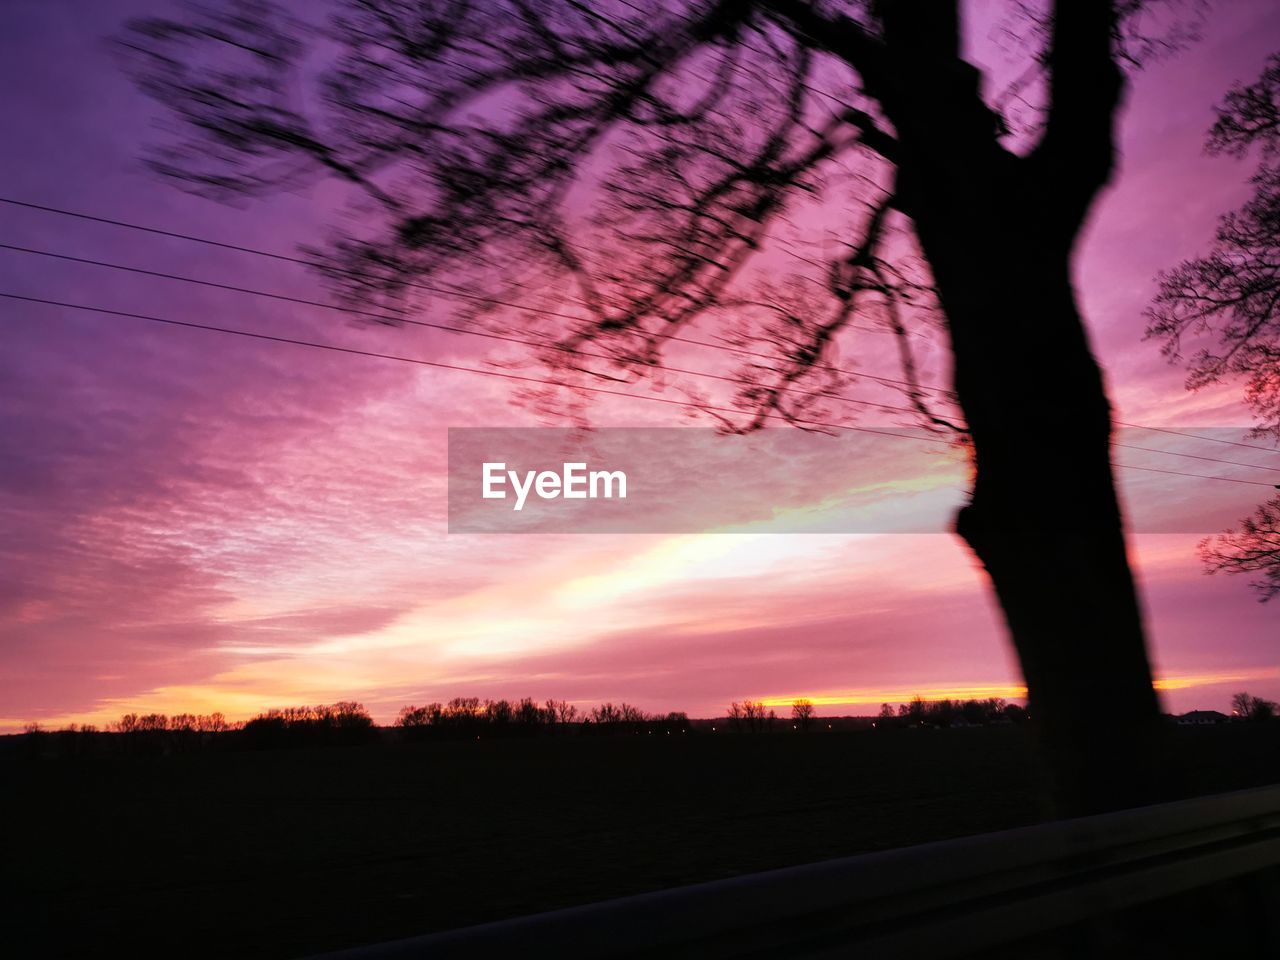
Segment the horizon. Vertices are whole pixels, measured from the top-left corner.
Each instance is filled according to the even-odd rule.
[[[576,704],[624,700],[649,711],[707,716],[715,703],[809,699],[821,707],[907,701],[914,693],[1015,699],[1026,693],[995,602],[976,562],[953,534],[770,533],[791,511],[820,510],[848,490],[839,480],[779,489],[752,526],[729,534],[448,534],[446,526],[446,428],[547,425],[536,410],[512,405],[517,387],[491,377],[309,350],[7,301],[3,446],[7,576],[0,599],[0,729],[108,722],[123,713],[221,712],[242,718],[282,704],[359,700],[379,719],[403,704],[456,696],[565,698]],[[1156,272],[1203,250],[1219,215],[1247,197],[1250,164],[1202,151],[1213,108],[1231,84],[1255,77],[1280,30],[1280,8],[1257,1],[1232,5],[1207,23],[1202,42],[1135,75],[1120,125],[1124,159],[1116,182],[1099,203],[1076,258],[1075,277],[1118,420],[1186,432],[1220,431],[1246,443],[1250,421],[1236,382],[1186,392],[1183,372],[1141,336]],[[105,43],[125,17],[168,7],[139,0],[72,11],[60,5],[13,5],[0,38],[6,86],[26,91],[0,106],[10,145],[0,165],[9,198],[289,254],[333,217],[341,198],[327,185],[238,208],[200,199],[155,182],[136,157],[152,133],[154,111],[114,64]],[[1195,543],[1238,517],[1234,484],[1121,470],[1121,498],[1128,504],[1162,497],[1186,507],[1191,533],[1134,533],[1130,540],[1164,712],[1216,709],[1238,690],[1280,700],[1275,603],[1261,605],[1242,578],[1204,575]],[[244,328],[468,367],[515,356],[510,347],[437,330],[374,328],[322,309],[2,250],[0,288],[27,296]],[[14,205],[2,208],[6,243],[310,299],[324,299],[323,285],[297,266]],[[903,456],[885,494],[906,509],[940,502],[960,473]],[[661,404],[607,397],[592,402],[595,425],[677,426],[681,413]],[[920,346],[923,376],[946,383],[946,348],[937,336]],[[972,57],[998,74],[1005,64],[977,29]],[[1169,458],[1173,471],[1246,476],[1237,469]],[[887,356],[893,340],[868,333],[864,369]],[[420,315],[449,323],[461,308],[435,296]],[[895,392],[868,380],[857,385],[866,402],[892,402]],[[1173,456],[1218,457],[1213,444],[1173,443]],[[727,372],[728,360],[684,349],[701,370]],[[1234,450],[1228,456],[1269,470],[1265,455]],[[898,423],[881,413],[856,421],[871,427]],[[1161,463],[1126,450],[1129,463]]]
[[[119,722],[127,716],[136,717],[158,716],[169,722],[185,718],[196,719],[217,717],[228,723],[227,732],[239,728],[249,721],[291,710],[324,708],[347,702],[362,710],[364,705],[355,701],[337,701],[333,704],[310,704],[278,705],[256,714],[239,717],[228,716],[222,711],[200,714],[183,711],[172,714],[141,714],[136,712],[120,715],[103,726],[73,722],[64,727],[49,727],[33,722],[18,730],[0,730],[0,736],[20,736],[31,733],[119,733]],[[903,701],[883,701],[879,704],[865,703],[866,707],[876,706],[877,712],[853,713],[823,713],[821,707],[836,705],[810,701],[806,697],[790,700],[754,700],[774,713],[765,719],[788,724],[793,719],[786,709],[807,701],[814,709],[811,720],[876,720],[884,717],[877,711],[887,705],[894,709],[894,719],[905,718],[903,711],[915,698]],[[619,702],[561,701],[577,708],[601,707],[609,705],[620,707],[632,706],[644,712],[644,722],[657,722],[675,713],[691,723],[708,723],[730,720],[731,714],[727,711],[720,713],[693,714],[680,710],[657,712],[644,711],[641,705]],[[1000,696],[956,698],[952,697],[918,698],[925,704],[950,703],[960,706],[966,703],[995,700],[1026,709],[1025,688],[1022,696],[1010,698]],[[1164,711],[1165,718],[1178,719],[1192,713],[1217,713],[1228,718],[1245,719],[1228,703],[1222,707],[1200,706],[1177,712]],[[401,726],[396,714],[385,720],[370,714],[374,726],[381,729],[392,729]],[[556,723],[575,724],[591,722],[590,709],[581,709],[574,718]],[[479,706],[503,700],[516,706],[524,698],[480,698]],[[428,706],[449,706],[449,701],[425,703],[405,703],[400,710]]]

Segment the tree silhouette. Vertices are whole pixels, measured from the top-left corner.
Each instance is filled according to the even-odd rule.
[[[1251,695],[1246,692],[1241,692],[1232,696],[1232,707],[1233,713],[1243,719],[1259,722],[1265,722],[1274,718],[1280,708],[1275,702]]]
[[[773,727],[777,718],[775,712],[760,701],[743,700],[731,702],[728,715],[730,729],[736,732],[758,733],[767,731]]]
[[[794,724],[802,731],[808,731],[812,725],[815,715],[815,707],[811,700],[800,698],[792,703],[791,717]]]
[[[899,704],[899,716],[906,719],[912,725],[919,725],[923,723],[927,714],[927,705],[920,696],[916,694],[908,704]]]
[[[1280,438],[1280,251],[1280,54],[1273,54],[1256,83],[1236,87],[1226,95],[1207,140],[1209,152],[1241,157],[1256,149],[1261,159],[1252,178],[1254,194],[1241,208],[1222,217],[1209,252],[1160,275],[1158,293],[1149,311],[1148,335],[1163,340],[1163,349],[1172,359],[1182,359],[1187,339],[1203,341],[1188,359],[1188,386],[1192,389],[1233,377],[1244,378],[1246,398],[1259,421],[1257,432]]]
[[[1162,339],[1164,352],[1174,360],[1182,359],[1186,340],[1209,341],[1196,348],[1188,360],[1190,390],[1229,378],[1242,378],[1246,399],[1258,421],[1254,433],[1280,439],[1280,55],[1272,54],[1257,82],[1233,88],[1225,97],[1208,138],[1209,152],[1241,157],[1256,149],[1260,160],[1252,179],[1254,194],[1240,209],[1222,216],[1209,253],[1185,262],[1159,277],[1159,291],[1149,311],[1148,335]],[[1211,572],[1260,573],[1254,584],[1264,601],[1280,592],[1280,497],[1274,497],[1241,522],[1239,529],[1200,543],[1200,553]]]
[[[974,457],[974,487],[956,527],[989,572],[1017,649],[1064,813],[1135,803],[1149,792],[1146,768],[1159,717],[1109,463],[1110,408],[1072,288],[1071,253],[1094,200],[1114,174],[1114,122],[1125,84],[1123,66],[1173,38],[1143,39],[1155,3],[1130,0],[1059,0],[1042,16],[1011,2],[1028,67],[1013,87],[984,99],[981,72],[963,59],[959,3],[936,0],[490,0],[347,0],[329,27],[308,31],[262,0],[243,0],[219,11],[133,22],[120,43],[140,88],[168,108],[182,132],[155,152],[153,167],[204,195],[241,198],[332,177],[351,189],[354,217],[312,252],[341,296],[410,317],[425,285],[488,298],[468,319],[547,344],[531,354],[566,391],[531,393],[530,401],[581,410],[583,386],[653,377],[688,396],[729,431],[750,430],[779,419],[810,427],[848,377],[835,363],[857,322],[873,322],[898,335],[898,380],[923,424],[962,431]],[[728,410],[661,368],[665,350],[700,320],[749,353]],[[919,386],[911,334],[949,338],[956,405],[930,406]],[[837,232],[839,252],[806,271],[778,266],[804,262],[823,229]],[[1114,707],[1105,722],[1086,705],[1096,698]],[[797,238],[792,226],[815,218],[825,225]],[[555,317],[493,307],[518,301]]]
[[[553,722],[563,725],[572,724],[578,716],[578,708],[573,704],[563,700],[557,701],[553,699],[548,699],[546,705],[547,710],[554,717]]]
[[[1252,583],[1264,602],[1280,593],[1280,495],[1259,506],[1252,515],[1243,519],[1238,528],[1216,537],[1206,539],[1199,544],[1199,551],[1210,572],[1246,573],[1259,575]]]

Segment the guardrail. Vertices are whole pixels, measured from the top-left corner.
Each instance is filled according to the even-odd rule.
[[[1116,943],[1115,916],[1168,900],[1171,924],[1185,909],[1177,898],[1235,881],[1248,884],[1247,896],[1231,890],[1224,900],[1239,907],[1229,929],[1210,933],[1217,947],[1237,942],[1263,950],[1254,956],[1280,956],[1280,786],[1276,786],[1207,797],[781,869],[328,954],[322,960],[444,960],[495,956],[646,957],[956,957],[1001,945],[1021,943],[1020,956],[1098,956],[1099,923],[1108,942]],[[1095,943],[1086,947],[1068,948],[1067,943]]]

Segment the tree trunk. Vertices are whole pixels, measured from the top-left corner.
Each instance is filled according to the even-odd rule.
[[[1110,465],[1110,409],[1100,371],[1089,347],[1070,277],[1072,250],[1091,203],[1111,176],[1113,156],[1111,128],[1123,81],[1110,55],[1111,8],[1099,0],[1075,0],[1057,7],[1056,81],[1049,129],[1034,154],[1019,158],[999,145],[997,123],[978,94],[979,72],[959,58],[955,5],[918,2],[884,4],[889,60],[877,91],[901,143],[897,192],[901,209],[912,218],[936,282],[953,343],[955,389],[971,432],[977,471],[971,501],[958,518],[957,529],[989,572],[1020,659],[1059,814],[1077,815],[1138,804],[1158,796],[1156,743],[1161,723]]]
[[[1056,234],[1022,177],[992,179],[990,193],[970,179],[966,200],[936,219],[927,204],[913,210],[918,230],[934,271],[953,340],[955,388],[972,435],[976,472],[971,503],[961,511],[956,527],[990,574],[1024,671],[1032,719],[1040,729],[1059,813],[1075,815],[1137,804],[1157,796],[1154,762],[1159,713],[1146,652],[1142,619],[1129,564],[1110,460],[1111,415],[1102,376],[1089,347],[1069,275],[1070,241]]]
[[[1077,815],[1136,804],[1156,798],[1154,761],[1159,712],[1146,651],[1141,614],[1129,565],[1110,461],[1110,410],[1099,369],[1089,349],[1064,261],[1040,260],[1034,253],[1015,268],[1022,274],[996,291],[964,279],[946,296],[956,349],[955,385],[972,431],[976,471],[972,500],[958,516],[957,529],[989,572],[1015,643],[1029,692],[1029,710],[1042,735],[1059,811]],[[1027,243],[1029,231],[1009,227],[1004,243]]]

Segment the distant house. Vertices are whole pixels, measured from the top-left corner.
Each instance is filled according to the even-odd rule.
[[[1209,710],[1194,710],[1176,717],[1177,725],[1194,725],[1198,726],[1219,724],[1227,722],[1231,719],[1226,715],[1217,711]]]

